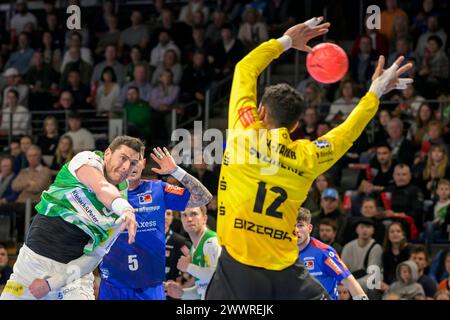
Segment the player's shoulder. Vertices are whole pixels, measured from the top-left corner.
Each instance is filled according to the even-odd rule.
[[[335,249],[332,247],[314,238],[311,238],[311,246],[318,249],[318,251],[322,252],[323,254],[328,256],[333,257],[337,254]]]

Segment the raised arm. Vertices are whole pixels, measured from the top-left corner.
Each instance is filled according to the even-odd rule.
[[[229,129],[238,129],[247,128],[259,120],[257,109],[257,85],[258,77],[262,72],[273,60],[277,58],[286,50],[292,47],[304,51],[310,52],[312,49],[307,46],[307,42],[313,38],[324,34],[328,31],[329,23],[318,25],[322,20],[322,17],[311,19],[304,23],[294,26],[286,31],[283,37],[276,40],[273,39],[263,43],[253,50],[238,63],[235,68],[230,98],[229,108],[228,125]]]

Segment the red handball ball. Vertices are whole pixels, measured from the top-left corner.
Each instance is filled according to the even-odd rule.
[[[313,53],[308,53],[306,61],[307,69],[310,75],[317,81],[326,84],[337,82],[342,79],[347,72],[349,64],[347,55],[343,49],[337,45],[332,43],[322,43],[317,45],[313,49]]]

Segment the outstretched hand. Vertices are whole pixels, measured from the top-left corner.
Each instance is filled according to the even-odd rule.
[[[287,30],[284,34],[289,36],[292,40],[292,47],[296,49],[310,53],[312,52],[312,48],[306,44],[312,39],[327,33],[331,23],[318,24],[323,21],[323,17],[315,17],[303,23],[295,25]]]
[[[159,148],[153,148],[153,153],[150,154],[151,158],[161,167],[159,168],[152,168],[151,170],[156,173],[160,175],[165,175],[173,173],[176,170],[177,166],[174,159],[173,158],[170,153],[165,147],[162,149],[158,147]]]

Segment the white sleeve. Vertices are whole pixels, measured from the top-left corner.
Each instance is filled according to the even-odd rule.
[[[183,288],[183,293],[181,297],[181,300],[199,300],[201,299],[201,295],[199,294],[197,290],[197,286],[192,286],[194,287],[187,288]]]
[[[104,167],[104,163],[102,158],[93,152],[89,151],[83,151],[74,156],[74,157],[70,162],[68,168],[71,173],[76,177],[76,172],[80,167],[84,165],[88,165],[93,167],[97,169],[103,174]]]
[[[208,267],[200,267],[193,264],[189,264],[187,271],[188,273],[204,282],[209,282],[213,275],[217,266],[218,259],[221,252],[221,247],[218,242],[218,238],[214,237],[207,240],[204,245],[203,250]]]
[[[103,258],[108,252],[120,234],[120,224],[114,224],[109,233],[109,237],[103,242],[96,246],[92,252],[88,254],[85,254],[78,258],[69,262],[67,265],[65,273],[58,273],[46,279],[52,291],[57,290],[93,271],[96,268]]]

